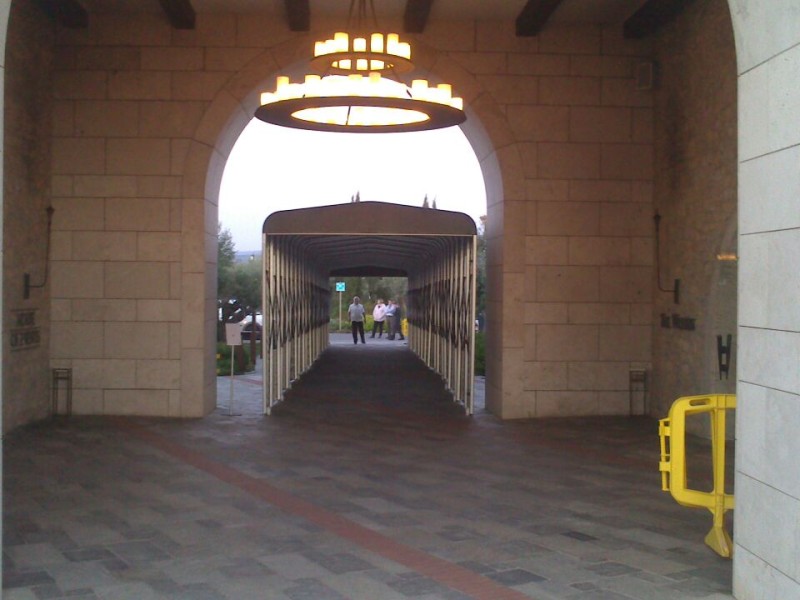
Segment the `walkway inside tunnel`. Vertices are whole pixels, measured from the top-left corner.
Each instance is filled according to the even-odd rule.
[[[331,334],[331,343],[313,367],[292,387],[284,402],[274,409],[273,416],[292,414],[313,420],[347,419],[357,415],[374,420],[387,418],[408,421],[420,417],[440,417],[446,420],[460,421],[466,418],[462,407],[456,404],[451,393],[446,389],[440,376],[430,369],[402,342],[367,337],[367,344],[353,345],[349,334]]]

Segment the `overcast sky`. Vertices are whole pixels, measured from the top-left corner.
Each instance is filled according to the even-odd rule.
[[[243,132],[232,151],[224,172],[220,192],[219,219],[223,227],[231,230],[237,252],[260,251],[262,223],[274,211],[350,202],[350,197],[359,192],[362,201],[371,200],[421,206],[426,194],[431,202],[435,197],[438,209],[464,212],[477,221],[486,213],[485,187],[477,160],[471,147],[458,126],[427,132],[392,134],[341,134],[305,131],[275,126],[253,119]]]

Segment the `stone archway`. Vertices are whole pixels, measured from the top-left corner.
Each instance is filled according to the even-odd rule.
[[[257,108],[260,91],[268,88],[275,75],[305,69],[308,40],[303,38],[288,41],[252,59],[216,96],[203,117],[188,150],[183,177],[184,215],[182,237],[184,248],[192,250],[196,257],[191,264],[184,263],[184,326],[203,333],[202,346],[189,348],[183,371],[183,393],[190,397],[203,397],[202,413],[213,411],[215,397],[213,353],[215,334],[216,304],[216,234],[219,192],[225,164],[236,141]],[[519,223],[525,199],[519,154],[512,144],[513,136],[496,103],[475,78],[454,61],[423,46],[419,67],[433,78],[438,76],[451,82],[465,97],[468,119],[461,128],[476,153],[486,187],[488,215],[487,237],[495,242],[489,246],[489,268],[502,273],[502,265],[496,257],[502,244],[510,243],[505,222]],[[489,340],[488,354],[497,357],[495,369],[488,367],[487,382],[497,381],[493,387],[498,398],[501,387],[498,375],[503,336],[496,335]],[[501,308],[494,291],[489,290],[487,323],[490,330],[501,331]],[[200,310],[197,291],[203,289],[205,298],[204,307]]]

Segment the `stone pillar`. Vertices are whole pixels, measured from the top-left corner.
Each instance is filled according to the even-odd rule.
[[[766,2],[729,1],[736,39],[739,86],[739,354],[737,430],[734,593],[737,598],[800,598],[800,470],[796,467],[800,449],[800,270],[797,263],[800,249],[800,117],[800,10],[795,0],[773,0]]]

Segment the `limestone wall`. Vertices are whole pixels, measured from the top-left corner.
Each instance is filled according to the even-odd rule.
[[[257,93],[277,72],[297,67],[307,57],[313,36],[295,36],[270,17],[200,14],[196,31],[174,31],[159,17],[93,17],[88,30],[60,31],[54,88],[57,116],[53,132],[53,201],[56,211],[52,299],[53,315],[52,364],[76,370],[76,410],[91,413],[201,415],[214,407],[213,366],[216,207],[219,179],[229,149],[252,114]],[[487,185],[489,278],[487,394],[490,409],[506,418],[577,414],[625,414],[629,411],[628,370],[650,365],[652,292],[652,92],[635,88],[634,69],[652,50],[645,45],[623,41],[620,31],[596,27],[554,28],[535,38],[516,38],[513,23],[433,23],[419,40],[417,62],[434,77],[448,79],[465,96],[472,117],[465,129],[482,166]]]
[[[655,172],[655,209],[660,215],[660,276],[662,289],[673,290],[675,278],[680,280],[678,303],[671,292],[658,291],[655,296],[653,373],[651,391],[653,416],[665,417],[672,402],[679,396],[736,392],[735,350],[727,377],[721,376],[717,354],[717,335],[726,345],[728,334],[736,345],[736,301],[737,261],[719,260],[718,255],[736,255],[737,181],[737,141],[736,60],[730,11],[725,0],[713,0],[692,5],[658,35],[656,57],[657,66]],[[694,430],[709,435],[704,422],[698,418]]]
[[[3,426],[5,432],[21,424],[47,417],[50,413],[50,374],[48,360],[49,320],[50,310],[46,263],[47,217],[46,208],[49,204],[51,99],[54,27],[34,3],[15,2],[11,9],[6,49],[3,168],[4,172],[3,243],[5,249],[3,260]],[[30,283],[39,286],[30,290],[29,299],[24,297],[24,275],[30,275]]]
[[[734,568],[734,595],[739,598],[800,598],[800,475],[796,461],[800,451],[800,272],[797,261],[800,244],[800,118],[800,10],[795,0],[775,0],[768,3],[730,2],[736,35],[739,103],[739,244],[740,262],[738,350],[736,492]]]
[[[477,76],[501,108],[512,136],[500,156],[508,165],[513,154],[520,162],[519,171],[503,178],[503,203],[489,207],[488,236],[496,270],[491,276],[490,325],[499,328],[490,339],[487,372],[487,406],[505,418],[629,413],[629,370],[649,367],[651,353],[652,259],[653,98],[649,90],[637,90],[634,76],[637,65],[651,54],[648,44],[624,41],[620,30],[591,27],[549,29],[536,38],[515,38],[512,31],[495,28],[478,35],[479,66],[487,71]],[[635,399],[634,413],[642,411],[641,398]]]
[[[73,367],[75,380],[75,409],[78,413],[201,416],[213,409],[215,398],[216,190],[207,191],[205,186],[218,129],[207,137],[198,132],[204,115],[225,81],[252,55],[261,51],[247,42],[235,49],[237,24],[235,17],[201,20],[197,31],[174,31],[158,14],[139,17],[93,17],[87,30],[60,31],[57,45],[58,59],[53,90],[57,103],[53,137],[53,203],[56,208],[52,295],[53,318],[52,365]],[[184,177],[189,167],[197,167],[200,177]]]

